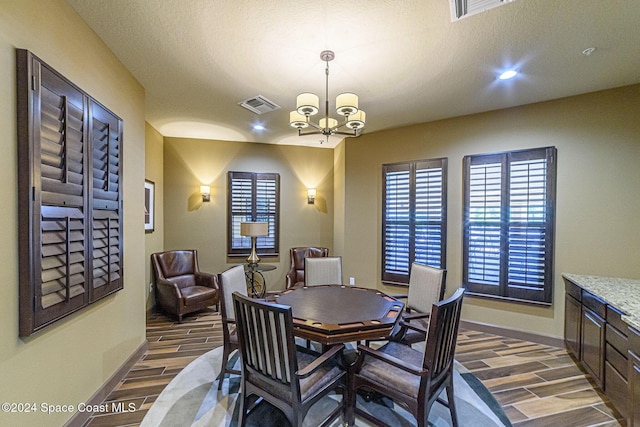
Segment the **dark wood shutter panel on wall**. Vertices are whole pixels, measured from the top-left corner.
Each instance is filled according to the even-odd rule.
[[[122,280],[120,272],[122,261],[122,247],[121,243],[122,229],[122,221],[120,205],[121,157],[122,123],[118,118],[95,101],[90,101],[91,124],[90,131],[92,150],[92,210],[93,214],[92,253],[93,268],[92,273],[92,298],[96,299],[122,288]]]
[[[121,193],[122,121],[46,64],[26,50],[17,50],[18,164],[20,307],[20,336],[26,336],[106,295],[122,288],[122,222]]]
[[[382,281],[386,283],[401,284],[408,284],[412,262],[420,263],[436,268],[446,269],[446,229],[447,207],[447,158],[440,158],[396,163],[383,165],[382,230]]]

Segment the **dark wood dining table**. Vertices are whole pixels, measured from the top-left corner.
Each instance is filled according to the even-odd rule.
[[[273,295],[276,303],[291,306],[296,336],[320,343],[325,346],[348,342],[383,339],[387,338],[399,319],[404,308],[404,303],[377,290],[343,285],[321,285],[306,287],[292,288]]]

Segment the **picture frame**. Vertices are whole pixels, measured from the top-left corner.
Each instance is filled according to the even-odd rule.
[[[150,233],[154,231],[155,215],[155,182],[145,179],[144,190],[144,228],[146,233]]]

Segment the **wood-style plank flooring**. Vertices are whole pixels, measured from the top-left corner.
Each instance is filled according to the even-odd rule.
[[[555,425],[564,427],[579,426],[620,426],[625,424],[608,403],[607,397],[590,382],[590,378],[579,369],[564,349],[465,329],[460,331],[456,354],[456,359],[477,376],[493,394],[502,407],[514,426],[522,427]],[[135,407],[135,411],[118,413],[96,414],[85,423],[85,427],[137,426],[162,390],[182,369],[199,356],[222,344],[221,320],[216,311],[206,311],[195,315],[187,316],[181,325],[163,314],[153,314],[148,317],[147,327],[148,351],[104,401],[110,405],[114,402]]]

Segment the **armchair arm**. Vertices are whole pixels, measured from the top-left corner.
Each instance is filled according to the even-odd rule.
[[[400,324],[402,332],[402,337],[408,328],[409,329],[416,331],[420,333],[427,334],[428,332],[427,330],[417,325],[409,323],[409,322],[400,321]]]
[[[306,378],[314,372],[320,367],[335,356],[336,354],[340,352],[345,348],[344,344],[340,344],[332,347],[326,352],[322,354],[316,359],[308,365],[303,369],[296,372],[296,375],[301,378]]]
[[[428,371],[420,367],[415,366],[395,357],[385,353],[379,351],[364,345],[358,344],[358,350],[361,354],[361,358],[365,358],[365,355],[370,355],[370,356],[385,362],[400,369],[415,375],[421,376],[425,375]]]
[[[195,272],[194,275],[196,285],[201,286],[212,288],[218,290],[219,288],[217,275],[201,272]]]
[[[163,301],[166,303],[171,303],[174,301],[181,300],[182,296],[180,289],[177,284],[167,280],[163,279],[156,279],[156,288],[159,301]]]
[[[413,314],[409,314],[405,313],[402,317],[403,322],[404,321],[409,321],[413,320],[418,319],[430,318],[430,313],[426,313],[416,312]]]

